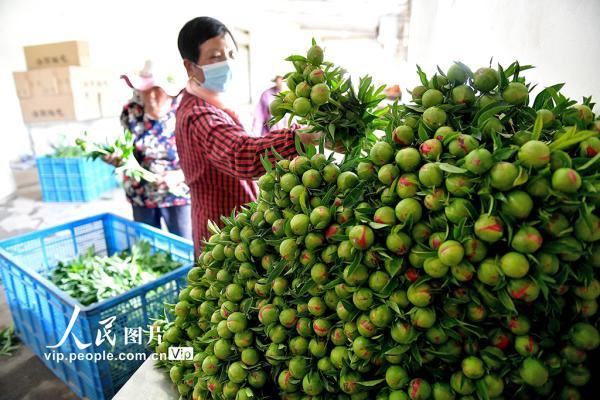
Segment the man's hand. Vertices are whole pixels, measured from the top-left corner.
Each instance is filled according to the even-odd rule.
[[[187,188],[185,185],[185,178],[182,170],[172,170],[168,171],[164,171],[164,175],[160,176],[158,184],[160,185],[164,184],[167,188],[169,192],[177,196],[181,197],[187,195]]]
[[[107,163],[117,168],[123,165],[123,162],[121,156],[115,153],[111,153],[102,157],[102,160]]]
[[[346,148],[341,141],[337,141],[334,143],[328,140],[326,140],[325,145],[326,148],[334,152],[342,154],[345,154],[346,150]]]
[[[302,144],[307,145],[318,146],[321,138],[322,138],[323,134],[324,133],[320,131],[318,132],[313,132],[309,133],[304,130],[297,130],[296,133],[302,143]]]
[[[308,128],[295,131],[303,145],[308,145],[319,146],[321,138],[325,135],[322,131],[312,132],[307,132]],[[346,148],[341,141],[337,141],[333,143],[329,140],[325,140],[324,147],[331,151],[336,152],[341,154],[345,154]]]
[[[173,188],[185,182],[185,178],[182,170],[178,169],[180,170],[173,170],[165,171],[163,176],[161,177],[163,182],[170,188]]]

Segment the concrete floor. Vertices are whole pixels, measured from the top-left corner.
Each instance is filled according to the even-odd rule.
[[[63,223],[106,212],[110,212],[131,219],[131,209],[125,198],[121,188],[108,193],[101,199],[87,203],[44,203],[39,200],[39,193],[28,192],[26,197],[18,197],[10,199],[0,205],[0,240],[35,230]],[[36,356],[23,345],[10,356],[0,358],[0,400],[76,400],[77,398]],[[0,281],[0,329],[10,326],[13,323]]]

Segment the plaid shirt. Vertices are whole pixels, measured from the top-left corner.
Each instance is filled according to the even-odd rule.
[[[194,243],[196,254],[200,252],[202,239],[210,236],[206,223],[209,219],[221,225],[220,216],[230,215],[233,209],[257,199],[258,189],[252,179],[265,173],[259,158],[268,150],[269,161],[274,162],[275,158],[270,150],[272,146],[282,156],[287,158],[296,155],[294,136],[294,131],[286,129],[275,131],[264,137],[252,137],[247,134],[242,126],[234,121],[227,113],[199,98],[185,91],[176,113],[176,140],[181,166],[190,189],[192,204],[192,226]]]

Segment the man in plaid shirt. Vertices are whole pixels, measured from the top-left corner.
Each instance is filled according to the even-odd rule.
[[[190,79],[187,85],[177,111],[176,138],[181,167],[190,190],[192,205],[192,226],[195,251],[199,255],[202,239],[209,237],[207,226],[208,219],[219,223],[221,215],[230,215],[233,208],[257,199],[258,190],[252,179],[265,173],[259,158],[267,151],[269,159],[274,162],[273,148],[285,158],[295,156],[295,128],[273,131],[262,137],[253,137],[247,134],[234,112],[223,104],[219,95],[226,90],[231,78],[230,62],[234,58],[235,42],[229,30],[221,22],[209,17],[201,17],[188,21],[179,33],[178,46]],[[314,143],[317,138],[313,135],[301,134],[300,138],[303,143]]]

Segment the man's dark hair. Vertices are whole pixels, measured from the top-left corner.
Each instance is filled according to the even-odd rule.
[[[202,17],[197,17],[187,22],[180,31],[178,37],[178,48],[182,58],[197,62],[200,56],[200,46],[205,42],[210,39],[228,34],[232,39],[237,48],[237,44],[232,34],[226,26],[221,22],[214,18],[204,16]]]

